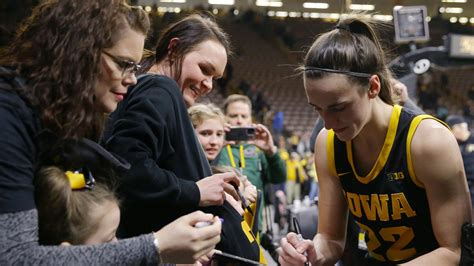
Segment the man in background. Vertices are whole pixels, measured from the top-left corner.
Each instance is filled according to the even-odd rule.
[[[229,165],[243,173],[257,189],[263,192],[266,184],[273,183],[273,184],[286,182],[286,169],[285,164],[280,156],[274,143],[272,135],[268,129],[263,124],[252,124],[252,105],[250,99],[244,95],[233,94],[226,98],[223,109],[228,123],[234,127],[255,127],[255,139],[247,141],[241,141],[226,145],[221,151],[218,158],[218,165]],[[258,209],[258,228],[261,233],[262,230],[262,214],[263,200]]]

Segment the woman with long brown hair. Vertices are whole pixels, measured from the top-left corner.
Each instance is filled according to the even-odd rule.
[[[201,96],[211,91],[213,79],[221,76],[225,67],[229,50],[229,43],[227,35],[214,21],[196,14],[184,18],[165,29],[156,46],[154,55],[147,56],[143,61],[144,69],[148,73],[139,79],[138,84],[129,90],[129,95],[112,115],[104,136],[106,149],[128,160],[131,165],[131,170],[119,175],[120,179],[118,193],[122,196],[123,204],[122,220],[119,230],[119,236],[135,236],[151,230],[157,230],[179,216],[202,207],[224,204],[225,198],[225,189],[234,190],[230,182],[240,183],[234,173],[227,173],[212,175],[208,162],[195,136],[195,132],[188,116],[187,109]],[[156,208],[167,210],[159,213],[152,211]]]
[[[57,1],[47,0],[40,3],[22,26],[10,47],[0,58],[0,147],[0,265],[8,265],[13,263],[30,265],[37,264],[155,264],[159,262],[192,262],[213,248],[220,238],[220,223],[216,217],[213,224],[205,228],[198,229],[193,226],[197,221],[211,221],[213,216],[197,212],[181,218],[159,231],[116,243],[97,246],[80,246],[66,247],[38,245],[38,224],[33,179],[35,172],[40,166],[39,155],[44,152],[38,140],[41,132],[52,132],[60,139],[75,139],[90,138],[96,141],[101,134],[104,113],[110,113],[125,96],[127,87],[136,83],[135,73],[141,68],[137,62],[141,60],[145,37],[150,24],[144,10],[126,5],[123,0],[89,0],[85,1],[65,0]]]
[[[227,199],[230,195],[238,199],[234,186],[238,186],[240,182],[235,172],[213,174],[203,149],[195,135],[195,131],[188,115],[188,110],[199,98],[212,90],[213,80],[222,76],[226,65],[230,47],[227,35],[213,19],[204,15],[192,14],[172,24],[164,30],[154,49],[155,53],[144,60],[144,70],[148,73],[140,77],[137,85],[129,89],[130,93],[111,116],[104,138],[106,148],[129,161],[132,169],[120,175],[118,192],[121,197],[123,209],[118,234],[129,237],[162,228],[165,224],[179,216],[199,209],[223,217],[221,240],[215,247],[221,251],[258,261],[261,255],[257,245],[249,248],[255,239],[241,230],[241,220],[239,215]],[[239,243],[239,236],[246,240]],[[154,212],[158,208],[166,211]]]

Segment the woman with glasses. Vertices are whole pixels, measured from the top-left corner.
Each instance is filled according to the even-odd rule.
[[[113,111],[127,92],[127,87],[136,83],[135,73],[139,68],[137,64],[141,58],[145,38],[149,25],[147,14],[141,9],[128,6],[121,0],[89,0],[83,1],[67,0],[57,1],[47,0],[41,2],[21,28],[9,49],[0,56],[0,175],[0,265],[21,264],[31,265],[42,264],[85,264],[89,265],[156,264],[160,261],[182,263],[189,263],[211,250],[220,239],[220,222],[211,215],[197,212],[181,218],[154,234],[149,231],[143,236],[98,246],[76,246],[70,247],[44,246],[38,245],[38,222],[34,192],[33,177],[41,165],[39,156],[50,147],[41,144],[39,138],[46,132],[52,132],[60,139],[76,139],[89,138],[97,141],[102,131],[104,114]],[[199,221],[216,221],[210,226],[199,229],[192,226]]]
[[[223,217],[221,241],[216,247],[222,251],[259,261],[259,253],[236,244],[231,232],[240,227],[240,222],[236,224],[234,219],[226,219],[230,213],[237,211],[226,201],[226,192],[239,200],[234,187],[239,185],[239,179],[233,171],[213,175],[205,154],[197,138],[187,110],[198,98],[212,91],[213,80],[222,76],[226,65],[229,51],[228,35],[211,19],[197,15],[190,15],[164,29],[152,55],[148,55],[142,62],[143,68],[147,73],[139,78],[137,85],[130,89],[126,98],[111,116],[104,138],[106,148],[130,162],[131,169],[119,176],[119,185],[118,192],[122,200],[122,214],[118,235],[128,237],[159,229],[169,222],[182,215],[199,209]],[[159,212],[154,209],[164,210]]]
[[[313,240],[303,240],[294,233],[290,233],[281,240],[280,261],[281,265],[303,265],[304,261],[315,265],[334,265],[342,254],[346,237],[346,229],[349,212],[365,235],[368,254],[366,265],[391,265],[395,264],[418,265],[458,265],[460,258],[461,226],[471,220],[471,206],[461,157],[455,139],[443,123],[429,115],[418,115],[407,109],[393,103],[391,96],[391,78],[378,37],[375,33],[376,24],[361,17],[349,15],[341,19],[334,29],[318,37],[306,55],[302,69],[308,102],[320,115],[325,124],[317,138],[315,148],[315,160],[320,189],[319,196],[318,232]]]

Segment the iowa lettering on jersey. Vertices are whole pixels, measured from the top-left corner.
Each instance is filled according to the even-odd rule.
[[[398,226],[381,228],[377,234],[369,227],[359,222],[356,222],[363,232],[367,235],[366,244],[368,250],[371,257],[381,261],[386,261],[397,262],[411,258],[417,254],[417,251],[415,247],[408,247],[413,240],[415,235],[413,228],[404,226]],[[381,248],[380,253],[375,251],[380,248]]]
[[[399,220],[416,216],[415,212],[402,192],[389,194],[373,194],[367,195],[348,192],[344,192],[345,197],[350,211],[355,217],[360,218],[364,216],[369,221],[382,221]],[[413,257],[417,252],[414,247],[407,248],[413,240],[415,236],[413,228],[404,226],[382,227],[376,232],[372,230],[369,226],[365,225],[359,221],[356,222],[365,233],[367,237],[366,241],[367,247],[371,256],[380,261],[390,261],[395,262],[407,259]],[[401,177],[397,173],[393,173],[394,180]]]
[[[349,209],[354,216],[360,218],[365,215],[366,219],[372,221],[380,221],[399,220],[403,218],[402,214],[409,218],[416,216],[416,213],[410,205],[404,194],[405,193],[381,194],[374,194],[366,195],[347,192],[344,193]]]

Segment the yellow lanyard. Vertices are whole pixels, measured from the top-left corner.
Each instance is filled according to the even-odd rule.
[[[245,164],[244,149],[243,145],[240,145],[239,150],[240,159],[240,163],[239,168],[241,169],[245,168]],[[237,166],[235,162],[234,157],[232,153],[231,146],[229,145],[228,144],[226,148],[230,159],[231,164],[233,168],[237,168]]]

